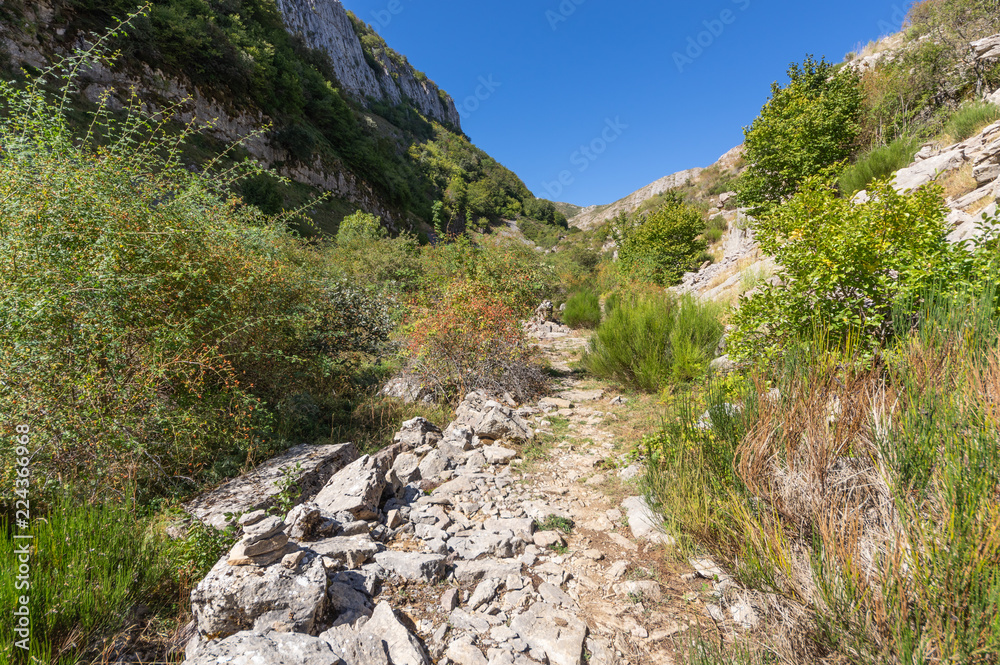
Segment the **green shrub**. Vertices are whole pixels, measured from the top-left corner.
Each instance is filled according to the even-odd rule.
[[[647,392],[656,392],[671,383],[689,382],[703,375],[721,336],[723,328],[720,322],[721,306],[700,302],[689,296],[678,299],[664,294],[650,292],[618,295],[591,341],[584,363],[589,371],[598,376],[614,380]]]
[[[69,499],[60,499],[47,514],[34,516],[31,541],[13,539],[12,526],[5,517],[0,517],[0,610],[9,619],[0,623],[0,661],[13,663],[28,655],[39,662],[73,665],[79,662],[96,662],[112,640],[142,608],[155,611],[178,600],[179,592],[173,577],[175,565],[164,545],[148,535],[146,523],[124,509],[107,506],[99,507],[84,505]],[[31,627],[31,652],[22,652],[13,645],[20,637],[14,634],[14,612],[21,596],[28,597]],[[17,589],[19,557],[16,549],[30,543],[30,589]]]
[[[824,60],[816,61],[810,56],[800,65],[796,63],[787,70],[790,81],[785,88],[774,82],[771,98],[751,125],[745,129],[745,156],[748,166],[740,177],[738,189],[740,204],[751,208],[756,217],[795,192],[804,180],[851,156],[859,133],[862,97],[857,75],[850,69],[834,72],[834,66]]]
[[[387,234],[381,223],[380,217],[361,211],[357,211],[343,219],[339,226],[337,234],[337,242],[343,244],[368,240],[374,240],[385,237]]]
[[[37,441],[36,473],[91,497],[120,492],[126,483],[137,484],[143,492],[190,491],[191,482],[236,473],[249,455],[265,455],[307,433],[284,428],[278,405],[290,393],[330,394],[354,361],[377,351],[392,327],[383,300],[332,278],[319,252],[275,221],[228,195],[235,182],[210,170],[196,174],[179,167],[178,144],[185,136],[150,136],[141,117],[129,116],[118,122],[101,110],[94,121],[112,141],[95,149],[92,136],[73,136],[60,101],[42,92],[52,85],[72,86],[71,80],[35,81],[22,88],[0,82],[0,99],[6,110],[0,122],[0,322],[5,342],[0,348],[0,408],[11,424],[26,423],[45,433]],[[10,451],[0,451],[0,478],[7,483],[13,470]],[[82,56],[69,60],[70,73],[91,60]],[[235,172],[259,173],[250,166]]]
[[[901,137],[889,144],[872,150],[864,154],[853,164],[843,171],[839,179],[840,189],[847,197],[851,197],[858,192],[866,189],[872,181],[890,178],[896,171],[911,164],[922,143],[918,137]]]
[[[926,187],[908,195],[897,193],[889,183],[877,181],[871,185],[871,200],[860,205],[839,197],[835,188],[818,179],[808,179],[800,193],[755,224],[761,249],[777,259],[779,283],[766,284],[750,297],[742,300],[734,319],[735,329],[730,338],[736,357],[763,359],[801,340],[810,340],[816,327],[824,330],[831,345],[848,343],[872,353],[897,333],[892,313],[900,303],[917,302],[916,295],[941,282],[959,290],[989,276],[997,264],[995,233],[981,240],[971,253],[962,246],[947,242],[950,229],[945,222],[946,209],[938,187]]]
[[[565,310],[562,317],[565,324],[573,328],[595,328],[601,323],[601,315],[600,298],[597,292],[586,289],[575,293],[567,300]]]
[[[961,142],[971,137],[988,125],[1000,120],[1000,106],[986,102],[972,102],[964,105],[955,112],[948,121],[943,130],[943,134],[954,142]]]
[[[696,268],[706,247],[705,241],[698,238],[705,228],[703,217],[697,209],[684,203],[678,196],[673,196],[659,209],[647,215],[637,215],[631,218],[621,214],[613,223],[613,235],[619,246],[619,261],[623,272],[635,279],[666,286],[678,283],[684,273]]]

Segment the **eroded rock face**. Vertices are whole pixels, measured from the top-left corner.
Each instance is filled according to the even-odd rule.
[[[326,571],[317,556],[295,571],[278,564],[262,568],[255,566],[230,566],[225,559],[220,561],[191,593],[192,610],[199,635],[206,639],[221,639],[245,630],[310,633],[325,609],[328,583]]]
[[[222,663],[229,665],[341,665],[341,656],[333,650],[330,643],[316,637],[297,633],[256,632],[242,631],[222,640],[201,645],[193,655],[185,661],[188,665],[218,665]]]
[[[290,32],[301,37],[308,46],[328,53],[339,83],[353,96],[364,103],[369,97],[396,105],[408,99],[425,115],[460,128],[460,117],[452,99],[425,77],[418,79],[417,73],[407,64],[400,66],[386,57],[387,63],[377,69],[368,64],[361,43],[340,0],[277,0],[277,6]]]
[[[186,511],[204,523],[223,530],[229,523],[225,516],[227,512],[236,515],[271,507],[281,490],[280,483],[288,472],[301,490],[299,501],[306,501],[316,494],[333,475],[358,458],[358,451],[352,443],[319,446],[300,445],[263,464],[250,473],[235,479],[210,492],[202,495],[184,505]]]

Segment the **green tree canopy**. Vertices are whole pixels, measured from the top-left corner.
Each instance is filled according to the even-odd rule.
[[[623,271],[636,278],[662,285],[671,285],[679,282],[682,275],[696,267],[706,247],[705,242],[697,237],[704,231],[704,220],[700,212],[686,203],[677,195],[669,197],[665,205],[647,216],[638,216],[631,219],[622,214],[612,223],[612,233],[619,246],[619,258]]]
[[[834,164],[851,156],[856,148],[862,104],[862,93],[857,75],[851,69],[838,71],[824,59],[817,61],[808,55],[802,64],[793,63],[788,70],[789,84],[783,87],[777,83],[772,84],[772,96],[750,127],[744,129],[747,169],[741,177],[738,186],[741,204],[751,208],[754,215],[761,215],[770,207],[793,194],[806,177],[817,174]]]

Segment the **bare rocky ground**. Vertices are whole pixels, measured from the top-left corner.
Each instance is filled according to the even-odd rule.
[[[186,648],[187,662],[270,665],[282,663],[376,665],[585,665],[680,663],[691,637],[728,641],[734,629],[757,621],[750,607],[722,600],[733,595],[727,576],[710,562],[688,562],[677,556],[640,495],[641,468],[627,457],[639,397],[628,400],[572,371],[587,342],[585,336],[545,323],[535,334],[557,377],[552,395],[520,409],[473,393],[458,407],[456,420],[443,430],[419,418],[406,424],[390,449],[363,458],[341,445],[310,458],[307,469],[291,458],[279,462],[310,479],[299,504],[284,516],[266,513],[274,497],[259,487],[275,470],[260,469],[247,480],[254,489],[242,506],[234,506],[243,478],[218,491],[191,506],[204,521],[218,520],[217,511],[241,513],[242,539],[192,592],[193,636]]]

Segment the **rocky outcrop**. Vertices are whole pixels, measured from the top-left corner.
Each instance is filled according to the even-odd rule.
[[[675,173],[664,177],[609,205],[584,207],[576,216],[569,220],[569,225],[585,230],[590,230],[597,227],[621,213],[631,213],[638,209],[643,202],[668,191],[684,185],[688,180],[697,176],[705,169],[694,168]]]
[[[217,489],[202,495],[184,505],[185,510],[199,520],[218,529],[224,529],[230,522],[227,513],[232,517],[271,507],[282,490],[281,480],[290,479],[298,489],[297,502],[306,501],[316,495],[332,476],[357,458],[358,453],[354,445],[349,443],[323,446],[300,445],[263,464],[252,472],[226,483]]]
[[[328,54],[339,82],[345,90],[361,101],[371,98],[395,105],[407,102],[413,105],[425,115],[460,128],[460,116],[452,100],[432,82],[421,76],[408,64],[400,65],[391,58],[386,58],[377,69],[370,65],[358,36],[345,9],[339,0],[277,0],[277,5],[289,30],[300,36],[309,47],[319,49]]]

